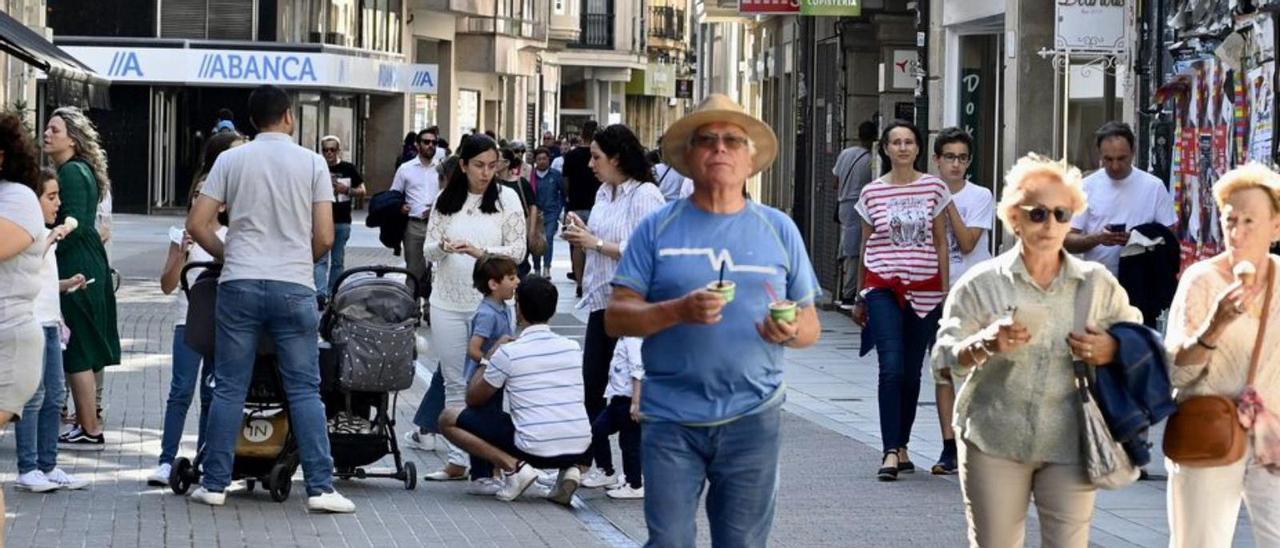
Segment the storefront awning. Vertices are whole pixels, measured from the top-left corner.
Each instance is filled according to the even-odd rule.
[[[109,81],[96,75],[91,69],[47,40],[42,36],[5,13],[0,12],[0,50],[7,53],[44,72],[47,76],[47,92],[50,100],[61,106],[75,106],[83,108],[109,108],[108,88]]]

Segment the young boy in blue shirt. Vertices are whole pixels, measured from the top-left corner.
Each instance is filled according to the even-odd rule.
[[[506,301],[513,299],[519,283],[518,266],[511,258],[498,255],[487,255],[476,262],[473,272],[473,283],[475,288],[485,295],[471,322],[464,377],[469,380],[478,368],[480,361],[488,357],[500,345],[513,339],[513,323]],[[489,461],[472,456],[470,476],[472,483],[468,490],[469,494],[492,496],[502,487],[502,482],[494,477],[493,465]],[[486,408],[502,410],[502,398],[500,393],[485,404]]]

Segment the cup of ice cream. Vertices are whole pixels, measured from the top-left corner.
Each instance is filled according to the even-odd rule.
[[[1245,260],[1237,264],[1233,269],[1233,273],[1242,284],[1246,286],[1250,286],[1254,283],[1256,276],[1256,268],[1252,262]]]
[[[785,300],[770,303],[769,307],[770,315],[775,321],[783,323],[792,323],[796,321],[797,307],[795,301]]]
[[[727,304],[733,301],[736,293],[736,286],[735,282],[728,280],[721,282],[711,282],[706,287],[707,290],[721,295],[725,302]]]

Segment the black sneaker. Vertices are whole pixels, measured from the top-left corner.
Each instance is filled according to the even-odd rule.
[[[841,299],[838,303],[838,307],[843,310],[849,311],[854,309],[856,301],[853,299]]]
[[[103,434],[92,435],[85,432],[78,426],[60,436],[58,442],[60,450],[81,451],[102,451],[105,447],[105,439]]]

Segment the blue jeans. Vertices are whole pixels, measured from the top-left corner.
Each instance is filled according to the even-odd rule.
[[[706,508],[713,546],[763,547],[767,544],[774,515],[778,478],[780,443],[780,406],[762,412],[742,417],[727,424],[710,427],[694,427],[668,422],[646,422],[642,424],[642,457],[645,491],[644,507],[649,537],[646,547],[694,547],[696,539],[695,516],[705,483],[709,485]]]
[[[909,304],[900,305],[894,293],[886,289],[876,289],[865,295],[869,319],[867,327],[874,342],[879,362],[878,399],[883,448],[886,452],[907,447],[916,414],[920,393],[922,369],[926,353],[935,340],[942,306],[938,306],[924,318],[919,318]]]
[[[428,389],[423,398],[413,419],[413,423],[421,429],[431,433],[440,433],[439,418],[445,406],[445,399],[443,378],[438,366],[433,375]]]
[[[43,472],[50,472],[56,467],[61,408],[65,391],[61,349],[58,326],[44,326],[45,346],[41,384],[22,410],[22,419],[14,426],[19,475],[38,469]]]
[[[315,283],[318,295],[328,297],[337,289],[334,286],[345,267],[345,248],[351,233],[351,223],[339,223],[334,225],[335,229],[335,236],[333,245],[329,253],[315,263],[314,270]]]
[[[245,401],[261,334],[274,339],[277,364],[288,403],[290,425],[299,450],[308,496],[315,496],[332,490],[333,459],[331,455],[324,407],[319,396],[318,315],[313,290],[299,284],[265,280],[235,280],[219,284],[216,314],[216,347],[213,396],[207,421],[203,485],[209,491],[222,492],[231,481],[235,447],[240,436]]]
[[[204,445],[207,416],[211,398],[211,389],[207,380],[211,372],[209,367],[202,367],[203,357],[185,343],[186,325],[175,325],[174,330],[172,348],[172,365],[171,382],[165,410],[162,439],[162,448],[158,464],[172,464],[176,456],[182,437],[187,414],[198,384],[200,395],[200,410],[198,424],[198,447]]]
[[[547,251],[541,258],[543,268],[547,269],[551,269],[554,253],[555,237],[559,227],[558,214],[554,215],[548,215],[544,217],[544,226],[547,243]]]

